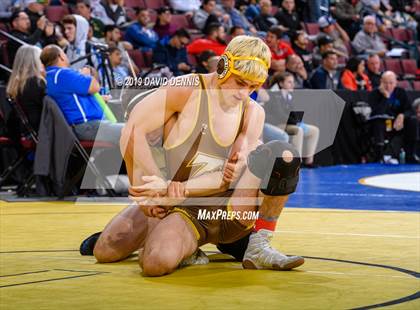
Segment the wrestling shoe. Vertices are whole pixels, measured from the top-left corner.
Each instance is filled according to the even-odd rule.
[[[99,232],[92,235],[87,238],[81,243],[79,251],[81,255],[93,256],[93,251],[96,243],[100,236],[101,232]]]
[[[193,254],[182,261],[179,266],[182,267],[188,266],[191,265],[205,265],[209,263],[209,259],[205,253],[200,249],[197,249],[197,251],[193,253]]]
[[[245,252],[242,264],[244,269],[262,269],[285,270],[289,270],[298,267],[304,263],[304,258],[299,256],[287,256],[274,249],[270,246],[270,242],[273,237],[273,231],[262,229],[257,232],[251,234],[249,240],[248,246]]]

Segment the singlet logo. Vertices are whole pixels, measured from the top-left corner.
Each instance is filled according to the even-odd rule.
[[[223,167],[225,160],[222,158],[210,155],[205,153],[199,152],[197,152],[193,158],[187,165],[186,167],[191,167],[192,169],[190,177],[194,177],[202,174],[219,170],[221,170]]]

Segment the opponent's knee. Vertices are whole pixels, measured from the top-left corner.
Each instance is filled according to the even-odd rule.
[[[168,274],[172,272],[177,268],[178,264],[177,260],[173,252],[168,251],[161,248],[157,248],[149,251],[143,255],[142,264],[142,269],[145,276],[162,276]]]
[[[262,180],[260,190],[267,195],[278,196],[287,195],[294,192],[299,180],[299,171],[301,163],[301,158],[295,147],[288,143],[274,140],[259,146],[248,155],[248,166],[250,171],[256,176]]]

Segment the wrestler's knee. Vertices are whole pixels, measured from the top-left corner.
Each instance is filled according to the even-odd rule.
[[[124,258],[123,255],[114,249],[108,246],[101,244],[96,243],[93,253],[98,263],[109,263],[118,261]]]
[[[179,263],[177,253],[168,248],[165,249],[161,247],[156,247],[144,253],[142,261],[142,268],[144,275],[149,276],[162,276],[170,273],[174,271],[177,267]]]

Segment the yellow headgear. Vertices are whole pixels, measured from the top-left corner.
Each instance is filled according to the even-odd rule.
[[[269,71],[269,66],[265,61],[260,58],[251,56],[234,56],[228,51],[221,55],[221,56],[217,66],[217,71],[218,77],[222,83],[227,80],[232,73],[233,73],[245,79],[253,81],[262,84],[265,82],[265,79],[259,78],[251,74],[246,74],[235,69],[234,66],[234,62],[238,60],[249,60],[258,62],[263,65],[266,70]]]

